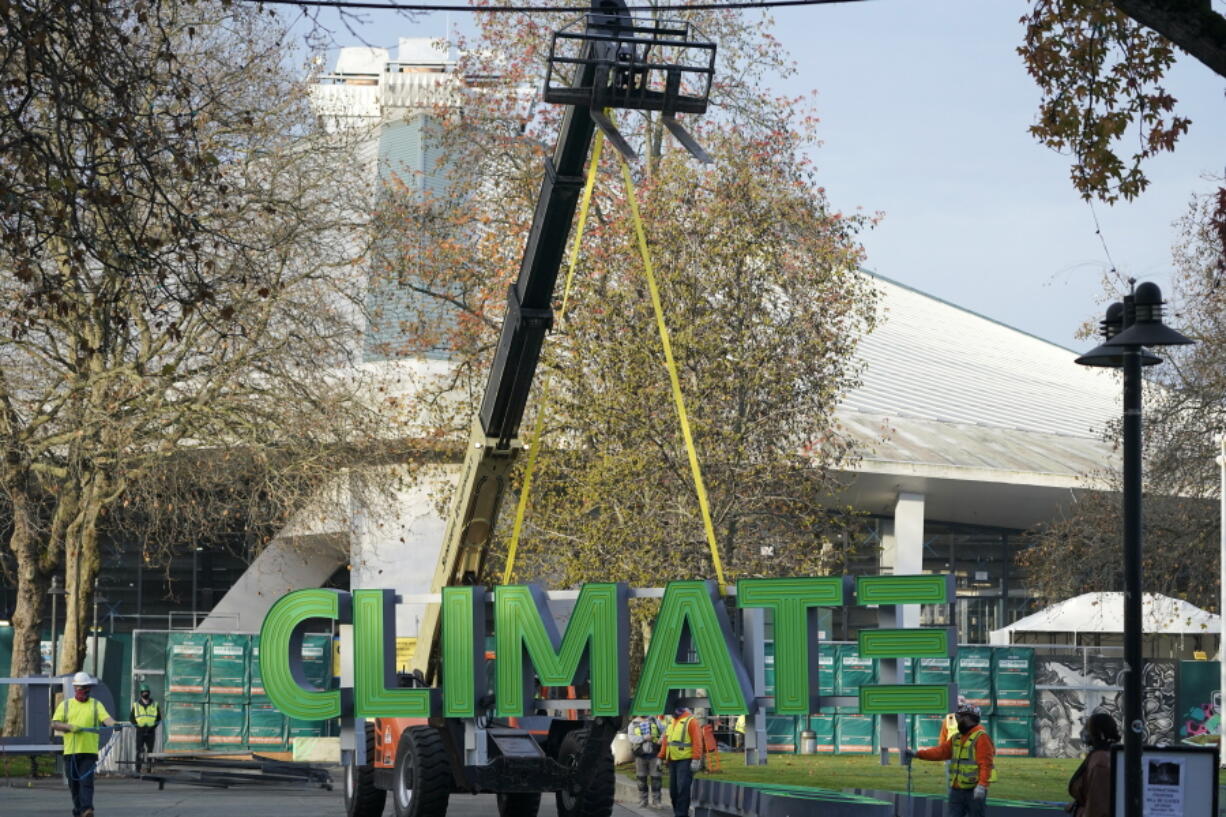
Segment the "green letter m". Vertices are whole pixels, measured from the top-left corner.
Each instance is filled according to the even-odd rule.
[[[582,586],[566,628],[565,637],[560,639],[544,592],[536,585],[499,586],[495,591],[496,712],[501,718],[526,715],[526,695],[535,689],[534,674],[542,686],[568,686],[590,680],[591,709],[594,716],[618,716],[629,698],[628,662],[629,636],[628,587],[623,583],[595,583]]]

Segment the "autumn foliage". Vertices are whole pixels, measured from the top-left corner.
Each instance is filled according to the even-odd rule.
[[[683,15],[719,45],[719,56],[710,112],[683,120],[716,161],[701,167],[665,132],[657,114],[617,110],[618,126],[641,154],[632,168],[723,555],[732,576],[824,571],[830,568],[837,520],[823,504],[831,483],[828,468],[851,454],[832,415],[839,397],[857,381],[851,351],[875,318],[872,291],[857,273],[862,253],[855,237],[871,220],[830,206],[812,161],[817,121],[806,100],[774,96],[766,88],[766,77],[792,70],[760,16],[695,11]],[[549,337],[523,433],[542,412],[545,430],[516,576],[537,576],[563,586],[599,577],[650,584],[670,579],[713,575],[616,156],[606,144],[567,309]],[[478,41],[462,43],[460,102],[434,112],[439,173],[448,183],[428,196],[403,179],[390,185],[380,217],[401,225],[402,240],[381,258],[385,276],[423,299],[418,313],[445,320],[403,319],[401,343],[385,351],[399,355],[444,349],[454,365],[433,385],[439,434],[464,430],[485,381],[508,286],[518,272],[547,151],[551,150],[562,111],[537,101],[549,33],[568,18],[501,14],[486,16]],[[539,399],[546,379],[553,398],[546,404]]]

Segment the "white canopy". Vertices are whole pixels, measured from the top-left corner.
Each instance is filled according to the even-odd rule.
[[[1079,633],[1122,633],[1124,593],[1118,592],[1096,592],[1081,595],[1051,606],[990,633],[989,640],[992,644],[1012,644],[1012,634],[1024,632]],[[1221,617],[1203,610],[1185,601],[1158,594],[1146,593],[1142,598],[1142,619],[1144,632],[1155,634],[1187,635],[1221,634]]]

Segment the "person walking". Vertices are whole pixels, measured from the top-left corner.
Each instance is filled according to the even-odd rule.
[[[1109,817],[1111,810],[1111,780],[1112,774],[1111,747],[1122,739],[1119,728],[1112,716],[1104,711],[1091,715],[1082,734],[1082,741],[1089,751],[1082,763],[1074,773],[1068,784],[1068,790],[1073,802],[1068,811],[1076,817]]]
[[[678,705],[674,712],[674,719],[664,734],[664,740],[659,752],[659,758],[667,762],[669,774],[669,788],[674,817],[688,817],[694,774],[701,769],[704,746],[700,725],[688,706]]]
[[[158,703],[152,699],[150,687],[145,682],[139,686],[139,696],[132,706],[129,719],[136,726],[136,770],[138,774],[151,772],[152,763],[150,756],[154,749],[157,724],[161,722],[162,716]]]
[[[65,768],[73,804],[73,817],[94,817],[93,799],[95,770],[99,751],[99,727],[104,726],[119,728],[126,725],[114,720],[101,703],[90,696],[96,682],[87,672],[77,672],[73,677],[74,697],[62,700],[53,714],[52,731],[63,733]]]
[[[662,733],[659,723],[655,717],[636,716],[628,726],[628,735],[635,764],[635,772],[640,796],[639,806],[648,806],[649,790],[651,799],[650,805],[657,807],[661,805],[662,791],[662,762],[658,755]]]
[[[950,760],[950,788],[947,817],[984,817],[989,786],[995,777],[995,747],[980,723],[980,709],[974,704],[961,702],[955,711],[957,732],[935,747],[916,751],[907,749],[907,757],[931,761]]]

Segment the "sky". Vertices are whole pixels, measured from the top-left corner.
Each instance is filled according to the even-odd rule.
[[[1165,85],[1193,125],[1174,152],[1152,159],[1145,168],[1152,184],[1136,201],[1112,205],[1084,203],[1069,181],[1070,160],[1038,144],[1029,134],[1040,96],[1017,54],[1027,0],[868,0],[864,2],[773,10],[772,32],[799,64],[796,76],[778,81],[777,90],[791,94],[815,92],[822,144],[814,150],[820,181],[835,209],[884,213],[880,226],[863,236],[868,270],[1068,348],[1085,349],[1096,344],[1075,337],[1085,320],[1099,320],[1107,303],[1103,281],[1113,264],[1123,278],[1153,281],[1170,292],[1171,246],[1179,237],[1173,223],[1185,212],[1193,192],[1213,189],[1205,174],[1226,175],[1226,80],[1182,54]],[[360,34],[370,45],[393,45],[399,36],[439,37],[450,28],[470,25],[462,14],[432,14],[414,24],[393,13],[374,12]],[[359,38],[341,31],[339,44],[360,44]],[[1213,0],[1214,8],[1226,11],[1226,0]]]

